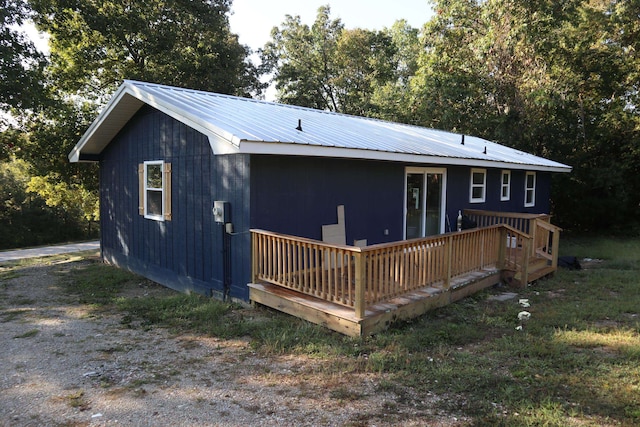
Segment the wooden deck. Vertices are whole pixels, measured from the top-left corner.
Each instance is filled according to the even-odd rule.
[[[444,306],[502,281],[514,286],[521,286],[554,272],[557,267],[557,249],[560,229],[548,223],[548,219],[534,216],[518,224],[519,228],[529,230],[531,235],[506,224],[494,224],[456,233],[360,248],[336,245],[253,229],[253,282],[249,284],[251,301],[304,319],[350,336],[368,335],[386,329],[392,322],[417,317],[432,309]]]
[[[500,271],[496,269],[488,269],[482,273],[471,273],[466,277],[457,279],[453,285],[447,290],[442,287],[426,287],[367,307],[363,319],[356,316],[354,310],[339,304],[333,303],[279,286],[267,283],[255,283],[249,284],[251,301],[326,327],[349,336],[366,336],[385,329],[393,322],[417,317],[433,309],[445,306],[485,288],[492,286],[500,281]]]

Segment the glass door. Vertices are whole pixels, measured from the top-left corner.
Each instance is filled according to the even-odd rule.
[[[420,173],[407,173],[406,180],[406,239],[410,239],[424,236],[423,228],[424,208],[424,196],[425,192],[424,183],[424,174]]]
[[[406,172],[405,215],[405,238],[409,239],[440,234],[444,232],[445,186],[446,171],[444,169],[408,168]]]

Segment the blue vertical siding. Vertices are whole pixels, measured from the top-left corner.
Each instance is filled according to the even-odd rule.
[[[471,168],[462,166],[458,167],[448,167],[447,174],[447,211],[452,227],[455,229],[458,210],[469,209],[477,209],[504,212],[533,213],[549,213],[550,203],[550,172],[536,172],[536,200],[534,207],[524,207],[525,170],[511,170],[511,188],[510,201],[500,201],[501,187],[501,176],[503,169],[486,168],[487,176],[486,197],[484,203],[470,203],[470,190]]]
[[[105,259],[177,290],[191,290],[206,294],[223,294],[222,229],[214,225],[211,210],[214,199],[232,200],[235,206],[233,220],[241,227],[248,228],[248,185],[244,185],[248,171],[248,156],[214,156],[205,136],[151,107],[143,107],[101,154],[101,220],[103,255]],[[172,163],[172,220],[163,222],[146,219],[138,213],[138,164],[147,160],[161,160]],[[249,278],[248,259],[239,259],[232,267],[231,297],[247,299],[246,284]],[[232,247],[243,258],[249,257],[249,238],[247,234],[234,240]],[[224,174],[236,173],[230,185]]]
[[[371,244],[401,240],[403,235],[404,165],[387,162],[325,158],[314,158],[253,155],[251,161],[251,219],[252,227],[320,240],[322,225],[337,223],[337,205],[345,205],[346,244],[353,244],[354,240],[365,239]]]

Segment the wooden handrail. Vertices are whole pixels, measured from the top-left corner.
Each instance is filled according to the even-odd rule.
[[[517,213],[511,212],[503,212],[489,211],[470,209],[466,209],[462,212],[473,221],[476,222],[477,227],[484,227],[499,224],[506,224],[518,229],[528,234],[532,234],[532,221],[539,220],[550,222],[550,215],[546,214]]]
[[[546,214],[521,213],[509,212],[490,211],[474,209],[464,209],[463,213],[470,216],[472,215],[483,216],[503,217],[508,218],[514,218],[535,219],[550,218],[550,215]]]
[[[319,244],[325,246],[332,247],[338,249],[348,250],[354,252],[359,252],[361,248],[354,246],[335,244],[330,244],[320,241],[308,238],[295,236],[274,232],[261,229],[250,229],[250,233],[258,233],[265,236],[269,236],[282,238],[289,239],[295,239],[296,241],[309,243],[312,244]]]

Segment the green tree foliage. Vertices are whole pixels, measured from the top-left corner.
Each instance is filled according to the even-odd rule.
[[[89,222],[79,220],[80,215],[76,214],[78,207],[73,203],[68,206],[59,205],[47,206],[45,201],[39,195],[27,193],[27,189],[31,176],[28,163],[22,160],[11,159],[4,161],[0,161],[0,249],[4,249],[25,246],[32,246],[84,238],[95,235],[97,228],[87,230]],[[84,205],[94,197],[85,198],[80,194],[70,194],[71,197],[81,198]]]
[[[7,111],[12,108],[31,108],[39,98],[38,94],[41,89],[42,69],[44,65],[44,57],[36,49],[34,45],[18,27],[24,23],[29,17],[29,10],[27,4],[20,0],[0,0],[0,110]]]
[[[346,30],[339,19],[334,20],[330,19],[330,7],[324,6],[319,8],[315,23],[310,27],[302,23],[299,17],[288,16],[280,28],[276,27],[272,31],[272,41],[268,43],[262,51],[263,71],[273,73],[279,100],[285,103],[350,114],[375,116],[380,114],[378,105],[374,100],[377,89],[394,80],[398,61],[396,57],[397,49],[391,36],[384,32],[376,32],[362,29]]]
[[[46,176],[37,176],[31,177],[26,187],[28,193],[37,193],[49,207],[59,207],[65,212],[74,217],[80,217],[90,224],[99,219],[99,199],[96,193],[88,190],[80,184],[76,183],[72,184],[68,184],[61,182],[60,177],[55,174],[50,174]]]
[[[52,215],[72,230],[82,229],[91,232],[91,225],[98,215],[97,199],[98,181],[97,166],[93,164],[69,164],[67,156],[113,90],[125,79],[134,79],[244,96],[259,94],[263,87],[258,78],[258,72],[248,59],[249,49],[239,43],[236,35],[230,32],[228,17],[231,0],[153,0],[149,1],[39,0],[3,0],[0,49],[0,108],[12,110],[12,127],[0,127],[0,161],[13,162],[14,157],[26,161],[29,180],[4,180],[2,186],[23,186],[20,197],[11,202],[13,207],[22,204],[22,213],[27,209]],[[50,52],[46,57],[36,52],[35,47],[17,29],[27,18],[33,20],[41,31],[48,32]],[[0,235],[0,241],[9,242],[8,236]],[[22,216],[36,221],[37,216]]]
[[[97,164],[69,163],[67,156],[88,127],[96,114],[96,107],[94,103],[80,100],[76,98],[69,98],[64,100],[59,100],[43,107],[40,111],[25,115],[21,117],[22,138],[14,144],[17,146],[16,156],[30,163],[32,173],[37,176],[54,176],[69,185],[81,184],[90,191],[98,191]]]
[[[114,1],[76,0],[30,0],[36,13],[35,20],[40,28],[51,35],[51,72],[56,85],[66,93],[78,93],[90,99],[98,95],[109,93],[125,79],[132,79],[245,96],[260,89],[256,68],[247,61],[249,50],[238,42],[237,36],[230,32],[228,15],[231,0],[162,0],[138,1],[132,0]]]
[[[639,215],[640,183],[638,179],[638,79],[637,41],[639,12],[638,1],[621,2],[572,0],[531,2],[524,0],[443,0],[434,2],[435,17],[424,27],[423,38],[425,49],[420,58],[420,67],[409,88],[415,104],[410,108],[424,125],[480,135],[499,142],[570,164],[575,168],[571,174],[555,177],[555,212],[563,224],[588,229],[620,225]]]
[[[394,53],[387,64],[394,65],[393,76],[389,79],[376,85],[372,98],[372,102],[376,107],[376,116],[391,121],[406,123],[417,123],[415,112],[411,110],[415,105],[412,99],[412,94],[409,89],[418,71],[418,60],[423,47],[419,35],[419,30],[410,26],[405,20],[398,20],[391,28],[383,30],[383,34],[391,40]]]
[[[261,53],[262,62],[261,73],[273,73],[279,101],[285,103],[332,111],[340,111],[336,92],[333,83],[337,73],[333,60],[337,47],[337,40],[344,27],[339,20],[331,20],[329,6],[320,8],[315,22],[311,28],[302,22],[299,16],[293,17],[288,14],[280,28],[276,27],[271,31],[272,41],[266,44]]]

